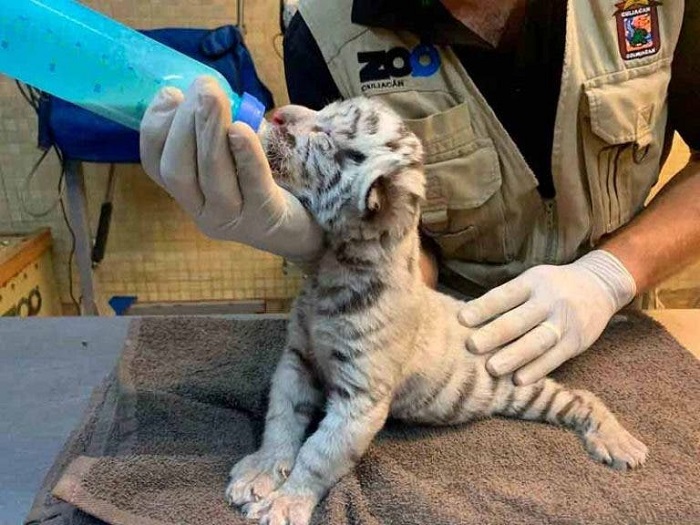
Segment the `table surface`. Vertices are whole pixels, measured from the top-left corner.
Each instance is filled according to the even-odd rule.
[[[17,525],[23,523],[44,476],[72,430],[79,422],[93,390],[112,369],[121,351],[127,330],[128,318],[31,318],[23,320],[0,318],[0,525]]]
[[[664,310],[650,310],[645,312],[664,326],[679,342],[683,346],[700,359],[700,309],[668,309]]]
[[[79,422],[93,390],[114,367],[124,343],[130,318],[100,318],[0,319],[0,435],[0,525],[16,525],[24,519],[44,476],[72,430]],[[700,358],[700,310],[659,310],[647,312],[660,322],[687,348]]]

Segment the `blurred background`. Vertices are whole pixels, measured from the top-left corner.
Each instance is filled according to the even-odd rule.
[[[287,271],[279,258],[236,243],[213,241],[202,235],[175,202],[146,176],[138,164],[117,164],[115,168],[113,212],[105,258],[94,271],[99,312],[108,315],[113,312],[107,303],[114,296],[136,296],[139,303],[222,301],[242,301],[241,308],[283,309],[299,288],[300,276],[293,268]],[[30,244],[31,256],[42,250],[36,244],[46,245],[46,240],[28,242],[27,236],[16,236],[49,227],[53,243],[49,262],[45,256],[39,268],[32,265],[20,275],[19,282],[0,282],[0,316],[15,307],[18,300],[28,297],[26,293],[14,293],[21,287],[32,291],[38,273],[51,274],[46,285],[55,284],[55,289],[45,297],[55,296],[50,313],[75,313],[80,291],[79,276],[75,264],[69,265],[72,239],[60,206],[55,206],[46,216],[38,217],[56,202],[60,163],[52,151],[29,182],[27,178],[42,152],[37,147],[37,117],[12,80],[0,74],[0,238],[1,262],[14,257],[23,245]],[[212,28],[237,23],[238,7],[235,0],[87,0],[86,4],[134,28],[143,29],[170,27]],[[280,2],[276,0],[256,0],[245,4],[245,39],[261,79],[273,93],[276,104],[285,104],[287,100],[281,56]],[[109,165],[83,163],[89,222],[95,233],[108,182]]]
[[[216,242],[203,236],[174,201],[145,175],[138,164],[117,164],[114,172],[113,211],[106,253],[101,263],[93,268],[96,302],[100,315],[119,313],[228,312],[232,311],[269,312],[285,310],[300,286],[301,275],[277,257],[231,242]],[[73,254],[74,241],[58,199],[60,163],[52,150],[33,176],[29,176],[42,153],[37,147],[37,115],[11,79],[0,75],[0,315],[47,315],[76,314],[80,293],[80,281]],[[239,6],[231,0],[88,0],[84,3],[136,29],[171,27],[213,28],[238,22]],[[277,106],[287,103],[281,54],[281,21],[283,5],[279,0],[257,0],[244,4],[245,41],[263,83],[271,90]],[[700,263],[662,284],[646,303],[657,308],[700,308]],[[109,165],[83,163],[89,226],[94,235],[109,181]],[[655,192],[687,161],[689,150],[678,139]],[[289,2],[292,11],[296,2]]]

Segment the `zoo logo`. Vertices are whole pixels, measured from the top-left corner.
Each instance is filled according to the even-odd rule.
[[[655,54],[660,50],[661,44],[657,9],[661,2],[654,0],[627,0],[616,4],[617,10],[614,14],[617,20],[618,42],[621,55],[624,60],[631,60]]]
[[[433,75],[439,70],[441,63],[440,55],[435,47],[427,44],[420,44],[412,50],[402,47],[395,47],[389,50],[362,52],[357,53],[358,63],[363,66],[359,72],[359,78],[364,92],[370,89],[384,89],[399,88],[404,86],[406,77],[428,77]]]

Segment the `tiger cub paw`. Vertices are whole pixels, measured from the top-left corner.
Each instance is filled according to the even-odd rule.
[[[247,504],[242,509],[248,519],[258,520],[261,525],[308,525],[318,500],[312,492],[300,492],[292,490],[288,490],[284,487],[278,491],[272,493],[266,498],[258,502]]]
[[[282,485],[289,475],[295,459],[260,450],[238,461],[230,473],[230,481],[224,495],[229,504],[239,506],[262,500]]]
[[[641,466],[646,460],[648,449],[644,444],[633,436],[618,423],[615,421],[603,423],[598,429],[590,429],[584,436],[586,447],[589,453],[593,458],[618,470],[634,469]]]

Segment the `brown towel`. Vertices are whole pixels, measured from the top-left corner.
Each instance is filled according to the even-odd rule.
[[[313,516],[315,524],[418,525],[505,523],[512,524],[575,523],[700,523],[700,364],[656,323],[636,313],[612,324],[595,347],[558,370],[554,377],[572,387],[589,389],[601,397],[631,432],[649,445],[649,459],[642,469],[628,473],[616,472],[591,460],[574,433],[543,424],[503,419],[486,420],[454,428],[421,428],[390,421],[355,471],[334,487]],[[234,321],[208,318],[153,318],[134,323],[118,372],[116,413],[102,454],[85,453],[70,464],[54,488],[54,494],[89,514],[115,525],[249,524],[222,500],[228,471],[235,461],[254,450],[262,429],[268,382],[285,338],[283,320]]]

